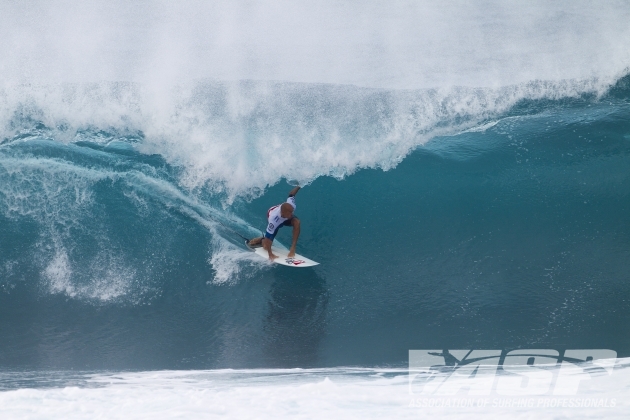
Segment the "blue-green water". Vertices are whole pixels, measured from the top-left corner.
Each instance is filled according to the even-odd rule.
[[[196,103],[211,113],[205,126],[239,141],[204,146],[172,131],[156,133],[125,119],[116,126],[51,124],[41,110],[25,106],[15,112],[0,149],[0,366],[5,369],[180,369],[267,367],[406,366],[409,349],[448,348],[609,348],[630,356],[630,95],[626,76],[603,95],[587,92],[575,96],[550,92],[479,112],[437,113],[429,125],[409,104],[428,94],[408,92],[405,98],[394,92],[302,85],[283,86],[285,110],[274,113],[268,98],[244,116],[227,115],[223,90],[214,86],[198,88]],[[303,224],[297,251],[322,264],[310,270],[267,265],[245,249],[235,232],[250,237],[265,226],[266,209],[284,200],[290,186],[281,180],[292,172],[306,185],[297,195],[297,213]],[[293,143],[274,145],[274,137],[286,142],[292,129],[302,136]],[[285,245],[291,241],[287,227],[277,237]],[[293,101],[306,91],[303,104]]]

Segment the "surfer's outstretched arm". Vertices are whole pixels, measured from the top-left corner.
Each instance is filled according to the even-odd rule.
[[[299,186],[297,186],[293,188],[289,193],[289,197],[294,196],[295,196],[300,189],[301,187]]]
[[[292,240],[292,244],[290,250],[287,257],[291,258],[295,256],[295,250],[298,239],[300,232],[300,221],[297,217],[293,217],[292,219],[293,233]]]

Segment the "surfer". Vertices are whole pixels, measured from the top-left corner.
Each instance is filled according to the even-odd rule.
[[[300,220],[293,214],[296,207],[295,196],[301,187],[297,186],[289,192],[288,199],[283,203],[270,208],[267,213],[267,228],[263,237],[253,238],[246,243],[249,247],[254,248],[262,246],[269,253],[269,259],[273,261],[277,256],[273,254],[271,249],[273,241],[279,229],[284,226],[293,226],[292,244],[287,258],[294,258],[297,241],[300,233]]]

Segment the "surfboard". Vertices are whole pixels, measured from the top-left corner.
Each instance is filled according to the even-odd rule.
[[[274,263],[291,267],[310,267],[320,264],[296,253],[293,257],[289,258],[288,255],[289,249],[288,249],[277,241],[274,241],[272,245],[272,250],[273,254],[279,257],[272,261]],[[268,252],[262,247],[252,248],[248,246],[248,248],[264,259],[269,260]],[[248,242],[246,241],[246,247]]]

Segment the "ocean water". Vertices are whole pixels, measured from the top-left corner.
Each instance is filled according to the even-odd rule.
[[[409,407],[406,369],[412,349],[612,349],[620,359],[615,374],[597,378],[580,396],[617,399],[617,406],[602,413],[626,417],[629,381],[624,358],[630,357],[630,32],[630,9],[623,1],[594,6],[586,2],[442,4],[396,2],[388,7],[373,2],[358,9],[348,3],[297,4],[188,2],[183,5],[103,2],[72,8],[62,1],[0,6],[0,137],[0,411],[15,418],[143,417],[152,409],[166,417],[241,415],[316,417],[418,416],[418,408]],[[314,268],[294,269],[272,265],[247,251],[240,236],[253,237],[265,228],[266,209],[283,201],[295,180],[301,184],[296,213],[303,223],[297,251],[321,263]],[[501,407],[484,411],[485,415],[572,416],[579,413],[564,408],[525,410]],[[432,408],[429,413],[465,417],[473,412]],[[137,412],[106,410],[140,401]],[[292,232],[285,227],[276,239],[288,246]],[[602,416],[599,408],[581,414]]]

